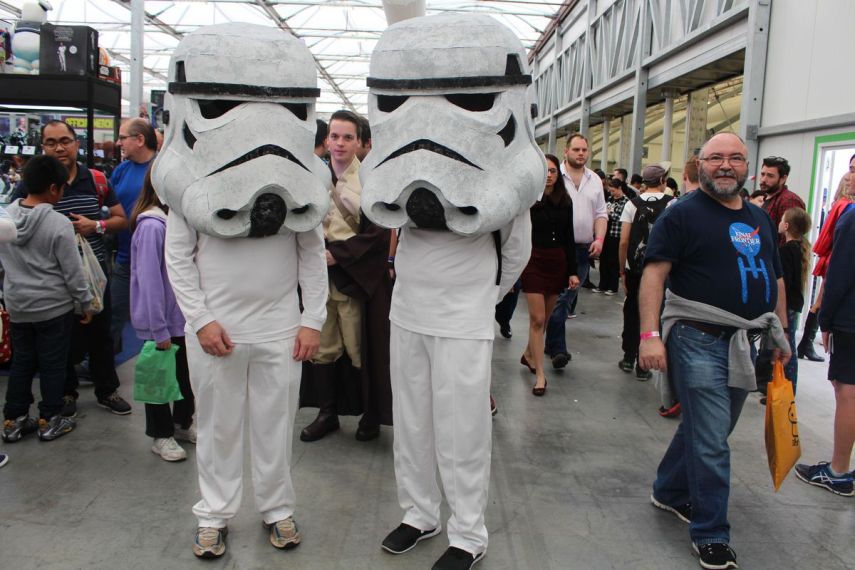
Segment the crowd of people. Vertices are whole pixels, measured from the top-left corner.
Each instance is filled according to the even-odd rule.
[[[801,198],[787,188],[790,165],[784,157],[763,158],[756,195],[747,195],[748,151],[737,135],[714,135],[683,167],[682,189],[670,176],[670,163],[651,163],[632,176],[619,167],[610,174],[588,168],[589,148],[586,136],[575,132],[567,138],[563,159],[545,154],[547,176],[542,196],[531,208],[531,255],[520,277],[494,311],[502,336],[512,337],[510,323],[519,291],[525,294],[529,320],[528,340],[519,362],[533,374],[532,394],[543,398],[548,386],[547,368],[564,369],[569,361],[567,322],[575,315],[580,286],[609,297],[624,292],[620,369],[643,382],[661,373],[659,415],[683,418],[658,468],[650,502],[689,524],[692,541],[705,568],[736,568],[726,511],[731,474],[728,439],[749,391],[765,390],[774,360],[781,360],[796,392],[799,356],[822,362],[813,342],[820,329],[836,400],[832,461],[795,467],[799,479],[842,496],[855,496],[849,465],[855,431],[855,155],[813,249],[809,241],[811,219]],[[220,325],[186,309],[198,305],[198,271],[186,265],[206,245],[200,236],[196,250],[177,250],[167,244],[193,232],[177,223],[152,186],[151,165],[158,153],[158,137],[147,120],[124,121],[117,142],[124,159],[102,189],[93,172],[77,161],[79,140],[71,125],[53,120],[42,127],[42,154],[28,160],[7,210],[0,210],[0,259],[4,272],[4,301],[11,320],[12,359],[5,400],[2,439],[11,444],[34,432],[46,442],[75,430],[80,366],[85,360],[98,405],[117,415],[131,414],[132,406],[119,395],[115,359],[128,320],[138,337],[174,353],[181,400],[168,404],[145,404],[146,434],[152,438],[152,452],[168,462],[188,457],[179,442],[197,443],[197,425],[211,424],[213,412],[240,404],[243,395],[226,404],[206,382],[191,382],[187,352],[199,361],[233,353],[237,344]],[[416,415],[417,390],[393,403],[390,374],[390,332],[407,308],[391,306],[399,235],[374,224],[360,212],[360,164],[372,147],[368,121],[350,111],[338,111],[327,124],[319,120],[314,152],[326,161],[332,182],[330,210],[322,223],[326,274],[313,276],[327,282],[326,319],[315,323],[317,336],[303,336],[285,353],[268,357],[304,362],[296,370],[300,405],[318,407],[317,417],[299,433],[302,441],[313,442],[340,428],[338,415],[361,415],[356,440],[377,439],[382,425],[391,425],[394,405]],[[242,452],[242,441],[196,449],[216,467],[199,473],[203,498],[193,511],[208,522],[193,544],[197,557],[219,557],[225,550],[225,513],[233,515],[239,504],[241,471],[229,467]],[[438,532],[434,522],[429,530],[403,524],[382,543],[387,552],[400,553]],[[80,254],[85,241],[109,281],[96,312]],[[295,547],[301,540],[292,516],[270,516],[271,542],[278,549]],[[252,426],[252,446],[275,456],[285,471],[290,460],[290,427],[285,452],[273,451],[261,435],[271,422]],[[256,488],[259,504],[293,494],[289,478],[278,488]],[[813,252],[820,256],[814,275],[822,278],[822,287],[812,303],[807,294]],[[478,520],[470,530],[473,542],[482,543],[483,505],[465,505]],[[31,417],[32,381],[38,372],[41,392],[37,418]],[[803,338],[796,344],[796,328],[806,306]],[[307,316],[319,300],[303,297]],[[589,283],[590,269],[599,266],[598,284]],[[294,385],[282,397],[297,405]],[[422,245],[411,236],[402,251]],[[409,362],[408,374],[416,376],[418,363]],[[418,439],[418,433],[399,432],[399,437]],[[419,457],[403,458],[417,467]],[[486,350],[476,342],[468,350]]]

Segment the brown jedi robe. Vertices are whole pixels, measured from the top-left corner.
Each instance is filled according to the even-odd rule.
[[[392,397],[389,367],[389,340],[390,332],[389,313],[391,301],[392,285],[387,262],[392,230],[380,228],[361,213],[358,234],[346,240],[328,243],[327,248],[338,263],[329,267],[330,279],[341,292],[363,302],[362,339],[362,370],[352,367],[346,352],[336,363],[337,414],[342,415],[366,415],[366,422],[392,426]],[[312,364],[307,362],[303,366],[300,394],[300,407],[317,407],[317,402],[312,381]]]

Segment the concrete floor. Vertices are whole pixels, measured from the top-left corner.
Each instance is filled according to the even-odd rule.
[[[293,472],[299,499],[297,518],[304,541],[295,551],[281,552],[270,547],[255,511],[247,472],[243,509],[230,526],[229,551],[223,559],[207,564],[194,559],[190,547],[196,521],[190,510],[198,495],[192,445],[186,463],[168,464],[151,453],[140,404],[129,417],[116,417],[97,407],[91,393],[84,391],[78,405],[81,417],[77,431],[55,442],[43,444],[34,437],[4,447],[12,459],[0,472],[0,568],[72,569],[77,568],[193,568],[392,569],[428,568],[448,545],[444,534],[401,556],[386,555],[378,548],[383,536],[400,522],[393,471],[391,428],[384,428],[380,439],[364,444],[353,440],[356,418],[346,418],[340,431],[314,444],[295,442]],[[523,298],[513,322],[513,340],[496,337],[493,364],[493,391],[500,409],[495,419],[492,475],[487,520],[491,543],[482,569],[678,569],[698,567],[690,549],[687,525],[649,505],[650,488],[657,464],[678,423],[657,416],[658,398],[651,383],[640,382],[618,370],[621,298],[598,295],[584,290],[579,305],[580,317],[567,323],[573,360],[564,372],[548,372],[549,388],[543,399],[531,396],[532,376],[517,363],[526,341],[527,315]],[[818,567],[829,570],[855,568],[855,501],[803,484],[790,475],[778,493],[773,492],[763,444],[763,408],[751,394],[732,438],[733,468],[730,513],[733,541],[742,569]],[[832,390],[824,379],[826,365],[800,361],[799,416],[805,462],[830,459],[833,409]],[[130,400],[133,362],[121,366],[122,394]],[[313,409],[299,412],[296,431],[312,419]]]

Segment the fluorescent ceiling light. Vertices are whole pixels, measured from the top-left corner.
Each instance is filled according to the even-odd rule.
[[[0,104],[0,109],[16,110],[45,111],[61,111],[82,112],[85,110],[77,107],[55,106],[25,105]]]

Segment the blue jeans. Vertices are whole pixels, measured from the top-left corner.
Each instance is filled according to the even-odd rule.
[[[113,267],[113,273],[110,280],[111,308],[111,332],[114,344],[114,350],[116,353],[121,352],[122,340],[122,335],[125,324],[130,319],[130,264],[122,264],[116,263]]]
[[[652,492],[659,502],[672,506],[690,503],[692,508],[690,535],[693,542],[699,545],[730,542],[730,527],[727,517],[730,482],[730,451],[727,439],[738,419],[747,395],[745,390],[728,387],[728,366],[729,336],[704,333],[679,322],[670,331],[667,346],[669,375],[682,407],[682,420],[658,468]]]
[[[567,353],[567,348],[565,330],[566,319],[578,293],[578,287],[576,290],[566,289],[559,295],[552,313],[549,318],[547,326],[545,346],[545,353],[551,356],[561,353]],[[588,252],[591,244],[576,244],[577,274],[581,284],[585,282],[588,276],[590,267]]]
[[[70,312],[46,321],[34,322],[12,322],[10,328],[10,337],[13,351],[4,409],[4,419],[15,419],[23,415],[28,415],[30,406],[33,402],[32,383],[34,376],[38,371],[42,401],[38,405],[41,418],[49,419],[60,412],[63,406],[63,399],[66,376],[66,366],[71,340],[72,326],[76,317]]]

